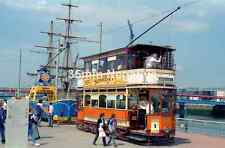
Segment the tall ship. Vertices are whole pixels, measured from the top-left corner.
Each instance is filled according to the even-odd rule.
[[[30,93],[30,97],[33,101],[38,99],[35,94],[39,91],[42,93],[46,91],[49,92],[51,91],[54,95],[53,98],[47,96],[47,100],[51,102],[51,100],[55,101],[59,98],[60,99],[68,99],[75,98],[74,93],[76,93],[75,91],[71,92],[71,90],[75,84],[74,80],[69,78],[69,71],[78,69],[78,63],[79,55],[77,51],[75,58],[72,54],[72,48],[73,50],[72,44],[76,41],[87,41],[83,38],[78,36],[72,35],[72,24],[76,22],[81,22],[81,20],[75,19],[72,18],[72,8],[77,8],[78,6],[72,4],[71,0],[68,1],[70,2],[62,4],[62,6],[68,8],[68,15],[63,18],[56,18],[56,19],[65,23],[65,33],[60,33],[54,32],[54,21],[51,21],[49,31],[40,33],[48,35],[48,45],[38,45],[34,47],[43,48],[47,50],[47,52],[38,51],[32,50],[32,52],[39,53],[43,53],[48,54],[47,64],[40,65],[41,69],[38,69],[36,73],[26,73],[30,76],[38,77],[37,83],[32,87]],[[43,82],[42,78],[46,79],[51,80],[51,83],[39,83],[40,81]],[[57,44],[55,45],[55,41]]]

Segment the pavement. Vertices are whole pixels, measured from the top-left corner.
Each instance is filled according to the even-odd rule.
[[[94,148],[99,148],[103,147],[103,146],[100,138],[97,142],[97,146],[91,144],[94,138],[94,134],[84,132],[77,129],[75,125],[60,125],[52,128],[48,127],[40,127],[39,131],[40,133],[41,139],[36,142],[41,143],[40,148]],[[142,146],[122,141],[117,140],[118,146],[120,148],[138,148],[143,147],[143,148],[147,147],[156,148],[167,148],[165,147],[174,148],[224,148],[225,146],[225,137],[212,137],[204,135],[195,134],[178,132],[176,134],[176,143],[168,146]],[[32,148],[35,147],[30,144],[29,144],[28,148]],[[4,146],[0,144],[0,148],[4,148]],[[109,147],[109,148],[114,146],[106,146]]]

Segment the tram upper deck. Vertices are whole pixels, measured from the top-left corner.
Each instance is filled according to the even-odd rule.
[[[167,46],[160,46],[144,44],[138,44],[130,47],[117,49],[98,54],[85,57],[82,58],[84,62],[84,71],[80,76],[80,82],[77,84],[81,87],[87,88],[99,87],[97,88],[116,87],[150,87],[159,88],[163,87],[170,88],[175,88],[175,72],[174,57],[173,52],[176,50]]]

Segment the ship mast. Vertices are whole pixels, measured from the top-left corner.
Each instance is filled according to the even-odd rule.
[[[49,67],[47,67],[50,73],[50,75],[52,75],[53,77],[54,73],[54,72],[52,68],[50,67],[54,67],[56,64],[56,60],[51,60],[56,54],[56,50],[57,48],[53,46],[53,42],[55,33],[53,32],[54,28],[54,24],[52,20],[50,23],[50,27],[48,32],[42,32],[40,33],[47,34],[48,36],[48,45],[46,46],[38,45],[34,47],[45,48],[47,49],[48,57],[48,58],[47,62],[49,63]]]
[[[78,6],[74,5],[72,5],[71,0],[68,1],[70,2],[61,5],[68,8],[68,15],[64,18],[56,18],[57,20],[64,21],[65,23],[65,34],[55,34],[64,38],[64,55],[63,66],[62,66],[64,71],[63,72],[63,76],[62,81],[63,87],[66,93],[67,91],[68,93],[69,85],[69,81],[70,83],[69,76],[69,70],[73,69],[72,53],[71,50],[72,39],[82,39],[81,37],[73,36],[71,34],[72,31],[71,30],[72,24],[75,22],[81,22],[83,21],[79,20],[72,19],[72,8],[78,8]]]

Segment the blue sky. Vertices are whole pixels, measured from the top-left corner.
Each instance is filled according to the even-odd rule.
[[[72,0],[72,2],[81,6],[73,11],[73,15],[83,20],[83,23],[74,25],[73,30],[78,35],[88,37],[89,39],[96,40],[98,30],[97,26],[99,22],[103,22],[103,46],[104,50],[116,48],[127,45],[128,39],[128,29],[126,23],[128,18],[133,22],[139,22],[134,25],[134,31],[136,35],[142,32],[152,24],[167,13],[180,5],[184,7],[172,17],[147,34],[137,42],[144,43],[152,42],[154,44],[171,45],[176,47],[177,81],[178,86],[185,87],[195,86],[196,87],[225,87],[225,20],[225,0],[138,0]],[[45,44],[47,40],[46,36],[39,33],[41,31],[47,31],[50,20],[66,15],[64,9],[60,7],[60,3],[67,1],[65,0],[0,0],[0,65],[1,69],[0,78],[0,86],[4,86],[13,87],[17,86],[18,61],[19,49],[23,49],[23,87],[27,87],[32,85],[32,78],[26,76],[26,72],[34,72],[40,64],[44,64],[47,60],[47,56],[42,54],[35,54],[30,52],[30,48],[35,50],[34,45],[41,44]],[[73,46],[74,50],[74,56],[76,51],[80,52],[81,56],[92,54],[98,52],[98,44],[81,42]],[[56,31],[63,31],[64,27],[62,23],[56,22]]]

